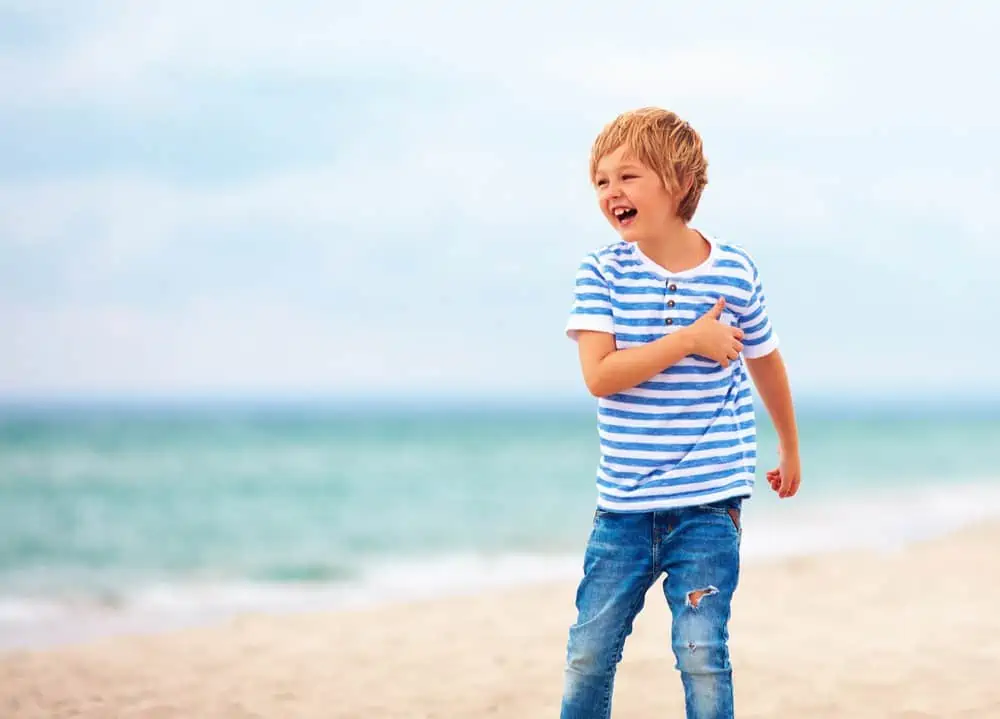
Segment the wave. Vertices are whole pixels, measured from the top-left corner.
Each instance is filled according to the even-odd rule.
[[[244,613],[287,613],[336,610],[462,594],[553,580],[575,581],[581,574],[584,537],[578,555],[457,553],[403,561],[371,560],[350,573],[333,572],[322,567],[289,565],[249,580],[213,583],[177,582],[133,586],[115,593],[72,599],[56,596],[0,596],[0,649],[45,646],[87,640],[112,634],[157,632],[214,622]],[[901,482],[894,488],[818,497],[780,501],[765,495],[766,487],[758,484],[759,496],[746,504],[742,550],[747,562],[857,548],[891,549],[954,531],[961,527],[1000,518],[1000,482],[994,481],[908,490]]]
[[[958,484],[920,485],[894,480],[892,487],[869,488],[856,484],[849,490],[825,497],[809,498],[807,489],[801,499],[777,500],[772,496],[756,497],[747,504],[742,549],[744,558],[749,560],[801,555],[844,549],[895,549],[910,543],[949,533],[966,526],[1000,518],[1000,480],[991,479]],[[761,495],[771,491],[762,483],[758,483],[757,492]]]

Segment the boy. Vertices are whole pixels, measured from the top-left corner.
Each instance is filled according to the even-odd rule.
[[[767,473],[769,483],[782,499],[796,494],[800,479],[797,433],[787,376],[767,314],[757,266],[743,249],[721,243],[689,226],[708,178],[700,135],[675,114],[655,107],[624,113],[603,129],[593,145],[589,170],[602,213],[622,239],[587,256],[577,273],[575,302],[565,331],[576,340],[585,384],[597,399],[601,456],[597,473],[597,509],[584,560],[584,575],[576,594],[577,620],[569,632],[562,718],[610,717],[614,676],[626,638],[652,584],[664,573],[663,590],[672,614],[672,647],[684,687],[687,719],[733,718],[732,675],[727,646],[731,599],[738,583],[741,500],[751,494],[756,462],[755,424],[748,372],[776,428],[780,443],[780,467]]]

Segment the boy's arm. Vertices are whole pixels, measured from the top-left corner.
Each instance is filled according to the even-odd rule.
[[[605,397],[641,384],[691,354],[703,355],[727,367],[742,349],[743,331],[718,322],[725,302],[720,299],[712,308],[690,325],[643,345],[621,350],[616,349],[615,335],[600,331],[577,331],[577,339],[581,366],[587,387],[594,396]]]
[[[798,490],[801,479],[798,436],[792,398],[785,365],[779,351],[776,349],[763,356],[745,359],[748,369],[759,395],[769,414],[779,439],[780,455],[779,469],[768,472],[768,480],[782,498],[793,496]]]
[[[595,397],[605,397],[638,385],[678,362],[692,352],[690,337],[681,332],[665,336],[643,345],[617,351],[614,335],[595,331],[580,331],[578,337],[578,347],[581,366],[587,388]]]

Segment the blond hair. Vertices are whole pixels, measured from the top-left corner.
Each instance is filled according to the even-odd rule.
[[[707,161],[704,155],[701,138],[691,125],[672,112],[654,107],[646,107],[622,113],[603,129],[593,144],[590,161],[590,180],[595,183],[598,161],[624,145],[628,154],[655,172],[662,180],[667,188],[684,194],[678,206],[678,214],[686,223],[693,218],[703,190],[707,183]]]

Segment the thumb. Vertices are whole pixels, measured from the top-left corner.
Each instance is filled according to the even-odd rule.
[[[719,319],[721,315],[723,309],[725,305],[725,298],[720,297],[712,307],[708,311],[705,315],[715,319]]]

